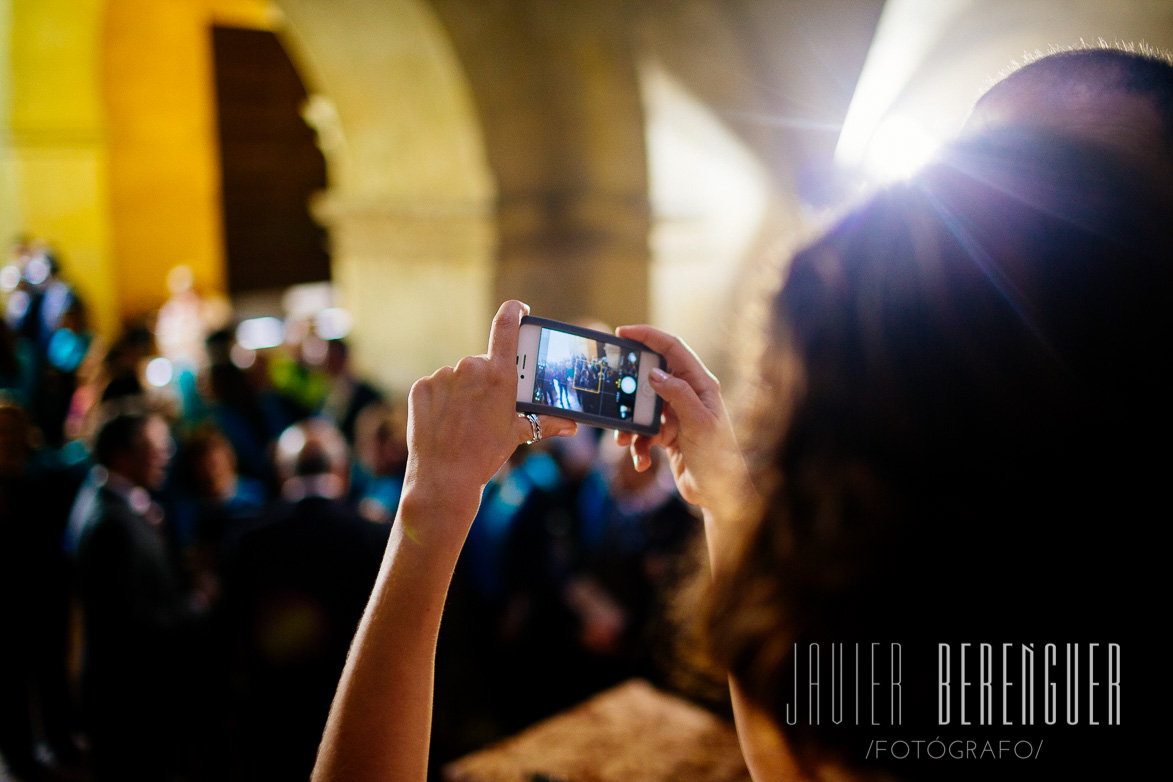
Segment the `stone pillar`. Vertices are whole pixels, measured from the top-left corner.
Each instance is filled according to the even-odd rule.
[[[484,352],[494,304],[490,301],[495,235],[492,215],[483,203],[398,201],[389,199],[362,199],[328,195],[318,202],[314,213],[330,230],[334,281],[357,325],[353,339],[355,352],[364,362],[363,369],[387,387],[405,391],[416,379],[469,354]]]
[[[497,223],[500,239],[493,298],[521,298],[529,303],[535,314],[562,319],[598,318],[615,325],[646,320],[648,312],[649,215],[643,113],[629,31],[629,5],[619,0],[555,3],[540,0],[430,0],[450,34],[469,79],[485,135],[486,152],[498,185]]]
[[[278,30],[312,95],[305,115],[316,128],[328,165],[329,187],[316,202],[313,213],[329,229],[333,278],[343,305],[354,314],[354,353],[359,369],[391,388],[406,391],[412,381],[468,354],[484,352],[493,311],[492,274],[496,232],[493,225],[494,181],[484,155],[483,136],[464,72],[439,22],[422,0],[331,0],[278,0],[286,21]]]

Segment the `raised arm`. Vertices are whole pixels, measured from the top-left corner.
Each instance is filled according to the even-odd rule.
[[[515,413],[516,388],[515,361],[520,317],[529,309],[518,301],[503,303],[492,323],[488,355],[463,358],[454,368],[446,367],[415,383],[410,392],[408,432],[409,458],[400,505],[377,582],[357,632],[329,716],[313,774],[313,782],[426,780],[436,643],[443,604],[460,551],[476,513],[483,487],[520,444],[531,438],[531,425]],[[540,416],[543,436],[570,435],[577,429],[574,422]]]
[[[649,451],[654,444],[663,447],[668,455],[676,484],[683,498],[702,509],[711,563],[716,573],[730,555],[733,543],[729,528],[731,519],[754,492],[744,460],[738,447],[717,379],[690,348],[679,338],[649,325],[619,327],[618,335],[642,342],[666,358],[668,373],[654,370],[649,377],[653,388],[664,400],[663,423],[660,433],[653,437],[617,433],[617,442],[630,446],[636,469],[642,471],[650,465]]]

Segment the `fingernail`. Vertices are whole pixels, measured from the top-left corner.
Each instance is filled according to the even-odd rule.
[[[650,373],[650,379],[655,382],[663,382],[668,376],[668,374],[659,368],[653,368]]]

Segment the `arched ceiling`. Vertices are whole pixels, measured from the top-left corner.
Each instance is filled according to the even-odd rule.
[[[402,199],[425,204],[430,200],[462,198],[477,206],[494,198],[495,186],[486,156],[482,128],[463,69],[446,35],[426,3],[415,0],[332,0],[328,4],[311,0],[275,0],[286,21],[280,30],[312,90],[328,98],[344,131],[335,146],[326,149],[331,165],[331,189],[350,198]]]

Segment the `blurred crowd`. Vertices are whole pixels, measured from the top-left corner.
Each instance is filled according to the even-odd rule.
[[[0,754],[17,779],[307,779],[347,648],[373,585],[399,500],[407,457],[405,403],[355,374],[337,311],[283,322],[271,317],[235,323],[230,311],[201,300],[181,266],[171,277],[172,296],[162,308],[108,344],[92,333],[84,304],[49,246],[21,238],[0,276],[0,638]],[[432,767],[634,675],[667,684],[673,651],[651,644],[668,637],[661,625],[699,522],[677,493],[664,466],[637,474],[623,452],[597,430],[583,427],[576,438],[520,449],[486,489],[451,592],[439,650]]]

